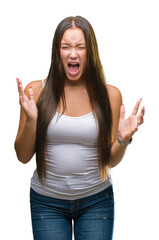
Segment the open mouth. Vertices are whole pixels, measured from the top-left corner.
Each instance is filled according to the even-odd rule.
[[[76,74],[78,71],[80,65],[78,64],[80,63],[68,63],[68,67],[71,74]]]

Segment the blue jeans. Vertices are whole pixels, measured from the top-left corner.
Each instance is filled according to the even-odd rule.
[[[72,219],[74,222],[74,234],[75,240],[112,240],[113,235],[114,217],[114,197],[112,185],[100,192],[87,197],[76,200],[65,200],[47,197],[37,193],[31,189],[30,194],[31,210],[32,224],[34,240],[72,240]]]

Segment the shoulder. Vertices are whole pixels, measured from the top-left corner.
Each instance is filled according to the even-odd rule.
[[[122,98],[122,96],[120,90],[116,87],[112,85],[106,84],[107,89],[109,97],[110,97],[110,101],[111,99],[111,98],[115,100],[115,99],[118,100],[121,98]]]
[[[106,84],[108,94],[110,102],[113,104],[121,105],[122,103],[122,96],[120,90],[116,87],[112,85]]]
[[[35,80],[37,81],[32,81],[28,84],[26,85],[28,86],[26,86],[24,91],[27,96],[29,96],[28,89],[29,91],[29,87],[32,87],[33,91],[34,97],[35,102],[37,102],[41,92],[43,88],[42,84],[42,80]]]

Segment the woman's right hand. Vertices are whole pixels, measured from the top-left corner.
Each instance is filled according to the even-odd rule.
[[[25,92],[23,90],[22,82],[18,79],[20,78],[16,78],[18,88],[19,96],[19,103],[21,106],[26,116],[26,118],[28,121],[32,121],[36,122],[37,121],[38,111],[36,104],[34,100],[34,95],[32,87],[30,86],[28,90],[28,96],[26,96]]]

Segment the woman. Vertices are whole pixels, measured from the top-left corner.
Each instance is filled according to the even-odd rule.
[[[28,163],[36,152],[36,157],[37,167],[32,178],[30,196],[33,233],[35,240],[62,239],[68,240],[72,239],[72,219],[74,222],[74,231],[75,239],[90,240],[94,239],[107,240],[112,240],[114,219],[114,201],[112,183],[109,168],[116,166],[123,158],[127,146],[131,143],[133,134],[138,130],[138,126],[143,123],[144,107],[141,110],[140,114],[137,115],[141,100],[137,101],[131,116],[125,120],[125,110],[120,92],[116,87],[106,84],[99,56],[95,34],[89,22],[83,18],[78,16],[65,18],[57,27],[53,40],[51,66],[47,79],[43,81],[32,81],[23,92],[22,82],[17,79],[21,112],[19,127],[15,143],[15,149],[19,160],[23,163]]]

